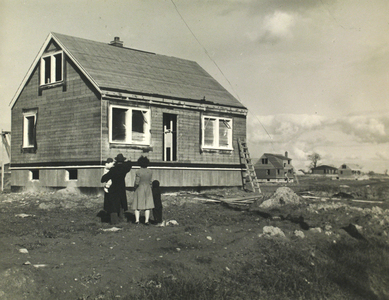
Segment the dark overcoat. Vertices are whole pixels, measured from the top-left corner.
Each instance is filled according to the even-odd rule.
[[[108,180],[112,180],[112,184],[109,189],[109,193],[105,195],[104,205],[104,209],[109,213],[119,213],[121,208],[125,211],[128,210],[128,206],[126,192],[125,178],[128,172],[131,170],[132,166],[130,160],[122,163],[120,161],[105,174],[101,177],[101,182],[107,182]]]

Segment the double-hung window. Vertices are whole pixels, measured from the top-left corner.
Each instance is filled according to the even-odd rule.
[[[37,109],[33,109],[31,110],[27,110],[23,112],[23,148],[35,148],[36,146],[36,129],[37,113]]]
[[[109,109],[109,137],[110,143],[129,144],[150,145],[150,109],[142,108],[138,108],[115,105],[111,105]]]
[[[233,149],[232,144],[232,119],[228,118],[215,117],[207,116],[202,116],[202,149],[224,149],[231,150]]]
[[[40,85],[45,85],[63,81],[63,53],[64,52],[61,51],[43,55],[40,62]]]

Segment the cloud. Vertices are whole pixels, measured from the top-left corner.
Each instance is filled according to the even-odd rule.
[[[378,160],[389,161],[389,149],[386,150],[388,151],[380,151],[376,152],[376,157]]]
[[[259,142],[269,142],[270,135],[272,142],[280,142],[295,141],[304,138],[304,141],[313,144],[319,144],[324,142],[327,144],[341,142],[336,139],[342,137],[343,140],[345,136],[350,140],[361,143],[371,143],[380,144],[389,142],[389,117],[383,116],[355,116],[335,118],[336,117],[327,117],[318,115],[298,114],[278,114],[280,115],[258,116],[253,120],[250,119],[248,126],[252,135],[251,140]],[[257,126],[259,121],[261,126]]]
[[[264,142],[269,141],[269,134],[273,142],[283,142],[291,140],[294,140],[305,132],[320,128],[331,122],[327,117],[317,115],[297,114],[278,114],[280,115],[258,116],[254,120],[250,119],[249,126],[249,130],[252,134],[252,139],[258,141]],[[259,121],[261,126],[257,126]]]
[[[297,168],[306,168],[309,164],[306,155],[316,152],[321,155],[323,164],[332,164],[337,166],[344,162],[355,163],[362,163],[370,168],[382,171],[384,169],[389,167],[389,119],[385,111],[380,114],[367,112],[367,115],[358,115],[339,117],[326,117],[315,114],[285,114],[262,116],[248,119],[248,140],[256,156],[260,157],[264,152],[281,153],[288,151],[293,160],[293,165]]]
[[[374,143],[385,143],[389,142],[389,117],[380,117],[358,116],[349,117],[343,118],[338,121],[340,128],[344,133],[354,136],[357,140],[361,142]]]
[[[266,17],[264,21],[264,26],[265,30],[269,33],[269,35],[279,38],[282,38],[287,37],[291,35],[291,28],[295,23],[295,17],[290,14],[284,12],[278,11],[276,11],[273,15],[269,16]]]
[[[282,40],[289,39],[293,37],[292,28],[296,24],[297,20],[297,15],[280,11],[275,11],[274,13],[266,15],[263,20],[261,25],[258,31],[250,32],[246,33],[246,35],[249,39],[253,41],[268,42],[277,42]]]

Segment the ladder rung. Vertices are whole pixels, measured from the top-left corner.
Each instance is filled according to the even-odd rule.
[[[241,164],[243,161],[246,168],[247,169],[242,169],[242,178],[243,182],[247,184],[251,184],[253,191],[256,192],[256,191],[261,192],[256,174],[248,149],[247,143],[238,139],[239,149],[241,161]],[[246,174],[243,178],[243,170]]]

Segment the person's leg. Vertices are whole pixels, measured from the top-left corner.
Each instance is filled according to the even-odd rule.
[[[117,224],[118,222],[119,224],[118,214],[116,213],[111,213],[110,216],[110,223],[113,225]]]
[[[124,209],[122,208],[120,208],[119,217],[120,221],[123,222],[124,222]]]
[[[163,209],[159,208],[154,208],[153,211],[154,220],[157,224],[162,222],[162,212],[161,210]]]
[[[135,223],[138,224],[139,223],[140,215],[140,211],[139,210],[135,210]]]
[[[151,210],[147,209],[145,211],[145,224],[149,224],[150,211]]]
[[[162,223],[163,221],[162,213],[163,209],[161,206],[158,210],[158,223]]]

